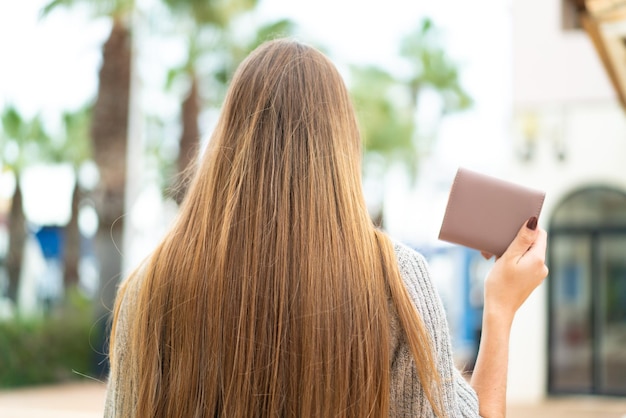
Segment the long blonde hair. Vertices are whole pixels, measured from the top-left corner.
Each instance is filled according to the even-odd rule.
[[[116,304],[114,324],[118,323],[124,293],[130,285],[137,288],[136,303],[126,308],[128,339],[123,353],[115,351],[116,324],[111,337],[112,373],[123,374],[124,409],[139,417],[383,417],[389,415],[390,379],[390,299],[397,311],[411,349],[425,393],[437,415],[441,415],[439,381],[429,337],[400,277],[391,241],[372,224],[363,199],[360,174],[361,142],[353,108],[345,85],[333,64],[316,49],[291,40],[276,40],[263,44],[239,66],[230,87],[220,118],[173,227],[142,268],[121,286]]]

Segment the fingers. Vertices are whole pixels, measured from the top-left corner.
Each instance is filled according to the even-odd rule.
[[[547,276],[549,272],[548,268],[545,263],[546,257],[547,238],[547,234],[545,230],[539,228],[539,232],[537,238],[532,246],[525,255],[524,257],[529,257],[536,264],[538,269],[537,272],[539,277],[543,280]]]
[[[503,315],[511,315],[511,319],[528,297],[543,281],[547,276],[548,270],[545,264],[546,257],[547,237],[546,231],[537,226],[536,219],[532,222],[532,218],[520,228],[517,235],[505,253],[496,261],[485,282],[485,308]]]
[[[536,240],[539,233],[537,226],[537,217],[532,217],[523,225],[522,225],[513,241],[509,246],[505,253],[506,254],[513,257],[520,257],[526,253],[533,245]]]
[[[545,262],[546,251],[547,247],[547,232],[539,227],[537,236],[532,246],[528,251],[529,254],[537,257],[543,262]]]

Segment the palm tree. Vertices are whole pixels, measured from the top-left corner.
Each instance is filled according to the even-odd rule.
[[[16,183],[10,211],[10,241],[7,262],[7,269],[9,277],[8,297],[15,302],[23,256],[23,249],[27,235],[26,220],[23,212],[22,195],[19,179],[23,171],[30,165],[43,162],[62,163],[70,162],[77,173],[80,165],[90,157],[89,131],[90,109],[86,108],[72,113],[68,112],[63,114],[64,135],[59,139],[51,137],[44,129],[39,116],[26,120],[14,107],[8,106],[2,113],[3,139],[1,148],[4,159],[3,163],[13,172],[16,178]],[[78,283],[78,264],[80,252],[80,237],[78,229],[78,205],[81,194],[76,181],[73,195],[71,219],[65,229],[64,262],[64,284],[66,289]]]
[[[413,140],[413,119],[409,106],[403,106],[398,94],[401,83],[388,72],[380,68],[372,66],[360,67],[351,67],[351,81],[350,90],[358,116],[364,143],[364,156],[363,167],[365,180],[376,179],[380,193],[384,192],[383,181],[385,173],[393,163],[401,163],[413,179],[417,170],[417,157],[416,146]],[[376,225],[382,226],[384,209],[382,196],[376,198],[370,208],[371,216]]]
[[[127,139],[128,135],[132,48],[131,41],[131,21],[135,0],[54,0],[42,10],[44,16],[59,7],[70,7],[80,3],[90,6],[95,17],[109,17],[111,24],[111,30],[102,50],[102,62],[99,74],[98,90],[94,105],[90,133],[94,159],[99,169],[100,180],[93,195],[99,218],[99,224],[95,240],[96,249],[100,265],[101,299],[106,305],[105,310],[109,308],[115,293],[114,283],[120,278],[122,263],[120,249],[124,224]]]
[[[412,72],[408,78],[400,78],[381,68],[373,66],[351,68],[351,91],[363,133],[365,149],[364,162],[364,174],[366,178],[374,178],[383,183],[384,175],[391,165],[399,163],[407,170],[410,180],[414,181],[417,174],[419,160],[428,149],[430,144],[422,144],[426,139],[416,124],[416,115],[420,93],[426,88],[434,89],[443,100],[443,114],[467,109],[471,104],[471,99],[461,86],[457,65],[448,58],[439,40],[439,33],[430,20],[426,18],[414,33],[407,36],[401,43],[400,54],[412,66]],[[382,226],[384,207],[381,197],[372,212],[373,221]]]
[[[28,234],[25,215],[23,209],[23,201],[20,180],[21,173],[29,165],[42,159],[42,144],[49,143],[50,137],[44,129],[40,116],[36,116],[30,119],[24,118],[14,106],[7,106],[3,111],[1,117],[3,134],[1,138],[0,147],[2,154],[2,164],[14,173],[15,181],[15,186],[12,198],[9,219],[9,245],[6,260],[6,267],[9,280],[7,292],[8,299],[16,303],[20,276],[23,259],[23,252]]]
[[[188,172],[192,167],[201,136],[201,130],[199,124],[199,119],[201,107],[200,81],[196,67],[199,58],[204,52],[198,40],[202,35],[201,27],[195,26],[193,31],[194,35],[189,36],[186,62],[180,67],[170,70],[168,74],[167,88],[170,89],[176,78],[184,78],[188,84],[188,89],[182,102],[180,115],[181,125],[181,132],[179,140],[179,149],[176,166],[177,172],[173,189],[173,197],[179,205],[187,191],[187,184]]]
[[[197,153],[201,132],[199,125],[199,119],[202,103],[200,73],[200,60],[224,44],[223,34],[227,26],[236,15],[254,8],[258,0],[235,0],[227,2],[223,2],[212,0],[162,0],[178,20],[185,22],[181,26],[187,28],[188,49],[186,62],[180,67],[172,70],[168,76],[168,82],[170,86],[174,79],[182,77],[187,80],[188,87],[181,108],[181,132],[177,165],[178,174],[175,182],[174,197],[177,203],[181,202],[186,192],[188,175]]]
[[[187,84],[187,92],[181,106],[181,131],[177,164],[177,173],[173,194],[177,204],[181,202],[187,190],[187,181],[197,154],[201,132],[199,124],[199,116],[206,102],[217,104],[221,102],[231,75],[239,63],[255,48],[264,41],[274,36],[291,34],[295,26],[291,20],[281,19],[264,24],[256,30],[253,38],[242,44],[233,42],[233,21],[242,14],[253,9],[259,0],[242,0],[225,3],[213,1],[193,0],[163,0],[177,17],[185,21],[188,29],[188,44],[187,58],[183,65],[170,71],[168,75],[168,89],[176,79],[184,79]],[[203,63],[206,59],[211,61],[205,67],[210,68],[210,75],[203,76]],[[202,93],[208,86],[213,90],[210,98],[203,97]]]
[[[78,216],[80,201],[83,195],[80,185],[78,176],[81,165],[89,160],[92,154],[89,133],[91,118],[91,105],[73,112],[66,111],[61,115],[62,123],[62,133],[53,137],[47,135],[37,142],[39,149],[39,160],[55,164],[69,163],[72,167],[75,175],[75,181],[72,196],[70,220],[64,229],[63,262],[64,286],[66,290],[77,285],[79,280],[78,267],[80,256],[80,233],[78,225]]]
[[[111,28],[109,35],[102,48],[102,60],[99,76],[98,90],[94,105],[90,133],[94,159],[99,171],[99,182],[93,193],[93,197],[99,220],[98,227],[95,238],[95,248],[99,264],[100,281],[95,314],[99,319],[100,341],[93,343],[99,347],[95,361],[102,376],[108,372],[108,365],[106,356],[107,324],[106,318],[109,314],[116,294],[116,285],[122,273],[122,258],[120,248],[123,242],[127,155],[127,141],[129,126],[132,50],[131,25],[135,4],[135,0],[54,0],[41,11],[44,16],[59,7],[71,7],[80,3],[90,6],[94,16],[110,18]]]
[[[79,179],[79,171],[82,165],[89,160],[92,154],[89,133],[91,118],[91,107],[86,107],[73,112],[63,112],[62,119],[63,134],[61,141],[53,143],[51,154],[55,155],[55,160],[61,162],[68,162],[72,165],[75,175],[75,181],[72,196],[70,221],[65,225],[63,259],[64,288],[67,290],[77,285],[79,280],[79,264],[81,253],[81,236],[78,223],[78,218],[80,207],[80,202],[84,194]]]
[[[442,113],[446,114],[466,109],[471,106],[472,100],[468,93],[464,90],[460,82],[458,65],[449,58],[441,44],[440,32],[430,19],[425,18],[414,32],[405,37],[401,43],[400,54],[408,62],[412,69],[410,77],[405,81],[409,90],[411,109],[414,115],[418,110],[418,103],[421,92],[426,88],[434,89],[443,101]],[[430,144],[426,143],[422,148],[427,152]],[[419,140],[426,140],[423,136]]]
[[[415,145],[412,138],[413,124],[413,119],[409,106],[402,106],[402,101],[398,94],[398,88],[402,84],[388,72],[375,66],[357,67],[351,67],[351,93],[361,125],[366,153],[366,167],[368,163],[367,159],[379,160],[385,170],[394,162],[400,162],[412,174],[416,173],[417,163]]]

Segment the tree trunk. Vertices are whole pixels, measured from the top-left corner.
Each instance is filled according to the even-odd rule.
[[[94,106],[91,132],[93,144],[94,158],[100,172],[100,182],[95,193],[97,209],[100,221],[100,228],[109,229],[114,222],[123,222],[120,218],[124,210],[124,200],[126,177],[126,157],[129,113],[131,58],[131,37],[129,29],[122,22],[115,20],[109,39],[104,45],[102,66],[99,75],[99,86],[97,98]]]
[[[197,76],[194,72],[191,76],[191,84],[189,92],[182,104],[181,112],[182,132],[179,144],[178,167],[178,172],[175,184],[174,197],[177,203],[181,203],[187,191],[190,175],[196,160],[199,146],[200,134],[199,122],[200,104],[199,89]]]
[[[18,178],[16,178],[16,184],[11,203],[9,223],[9,243],[8,252],[6,260],[6,267],[9,280],[7,292],[7,297],[16,304],[21,270],[23,259],[23,254],[27,236],[25,217],[23,211],[23,206],[22,193]]]
[[[103,377],[108,371],[106,343],[108,339],[106,326],[107,318],[111,311],[116,291],[116,286],[122,273],[122,233],[124,225],[127,137],[128,133],[131,72],[131,34],[127,22],[115,19],[110,35],[103,48],[103,58],[99,76],[98,95],[94,106],[91,132],[93,145],[94,158],[100,173],[100,181],[94,192],[94,199],[99,218],[99,225],[95,240],[95,250],[99,261],[100,283],[96,303],[96,315],[99,320],[101,344],[96,362],[100,368],[99,372]]]
[[[65,227],[63,255],[64,259],[64,288],[66,293],[69,288],[77,286],[79,281],[79,274],[78,270],[81,250],[81,237],[78,222],[79,206],[81,193],[78,181],[76,181],[72,197],[71,210],[71,217],[69,222]]]

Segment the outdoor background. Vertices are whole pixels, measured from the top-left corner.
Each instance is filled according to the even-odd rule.
[[[33,0],[0,4],[0,351],[0,413],[3,401],[16,417],[28,408],[27,399],[63,398],[30,391],[39,388],[85,388],[93,403],[99,403],[107,373],[106,337],[116,286],[151,250],[170,224],[185,190],[181,174],[210,138],[228,82],[239,62],[263,40],[287,35],[320,48],[335,62],[347,82],[358,113],[364,142],[363,183],[372,219],[391,235],[425,254],[447,311],[458,366],[471,373],[480,333],[483,279],[491,264],[474,251],[437,240],[453,175],[462,166],[548,192],[540,222],[550,233],[549,264],[552,275],[520,311],[512,335],[509,399],[512,405],[535,406],[559,399],[591,400],[590,416],[626,416],[626,171],[626,123],[621,86],[626,82],[622,48],[624,8],[619,2],[560,0],[440,0],[436,2],[346,0],[342,1],[236,0],[221,2],[190,0]]]

